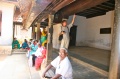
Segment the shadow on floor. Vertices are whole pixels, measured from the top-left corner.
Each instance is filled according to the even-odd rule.
[[[109,71],[109,67],[110,57],[110,51],[109,50],[105,50],[89,47],[70,47],[69,52],[70,56],[74,57],[85,62],[97,67],[106,71]]]

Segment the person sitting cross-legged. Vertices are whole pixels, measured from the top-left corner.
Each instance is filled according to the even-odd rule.
[[[57,79],[61,77],[63,79],[73,79],[72,74],[72,70],[73,72],[71,64],[67,56],[68,54],[67,49],[63,48],[60,48],[59,56],[52,61],[46,68],[42,76],[44,78],[47,72],[53,67],[57,70],[55,70],[55,75],[50,79]]]

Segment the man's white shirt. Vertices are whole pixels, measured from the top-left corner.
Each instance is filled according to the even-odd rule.
[[[68,57],[66,57],[60,62],[60,56],[59,56],[52,61],[51,63],[51,65],[56,68],[56,71],[55,74],[60,74],[62,76],[62,79],[74,79],[72,78],[72,72],[73,70],[72,70],[72,67],[71,64],[69,60]],[[59,63],[60,62],[60,63]]]

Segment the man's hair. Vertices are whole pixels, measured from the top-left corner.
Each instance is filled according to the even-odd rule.
[[[67,20],[63,20],[61,23],[67,22]]]

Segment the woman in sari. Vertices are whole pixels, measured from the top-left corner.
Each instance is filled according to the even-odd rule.
[[[20,49],[20,45],[17,39],[15,37],[12,43],[12,49]]]

